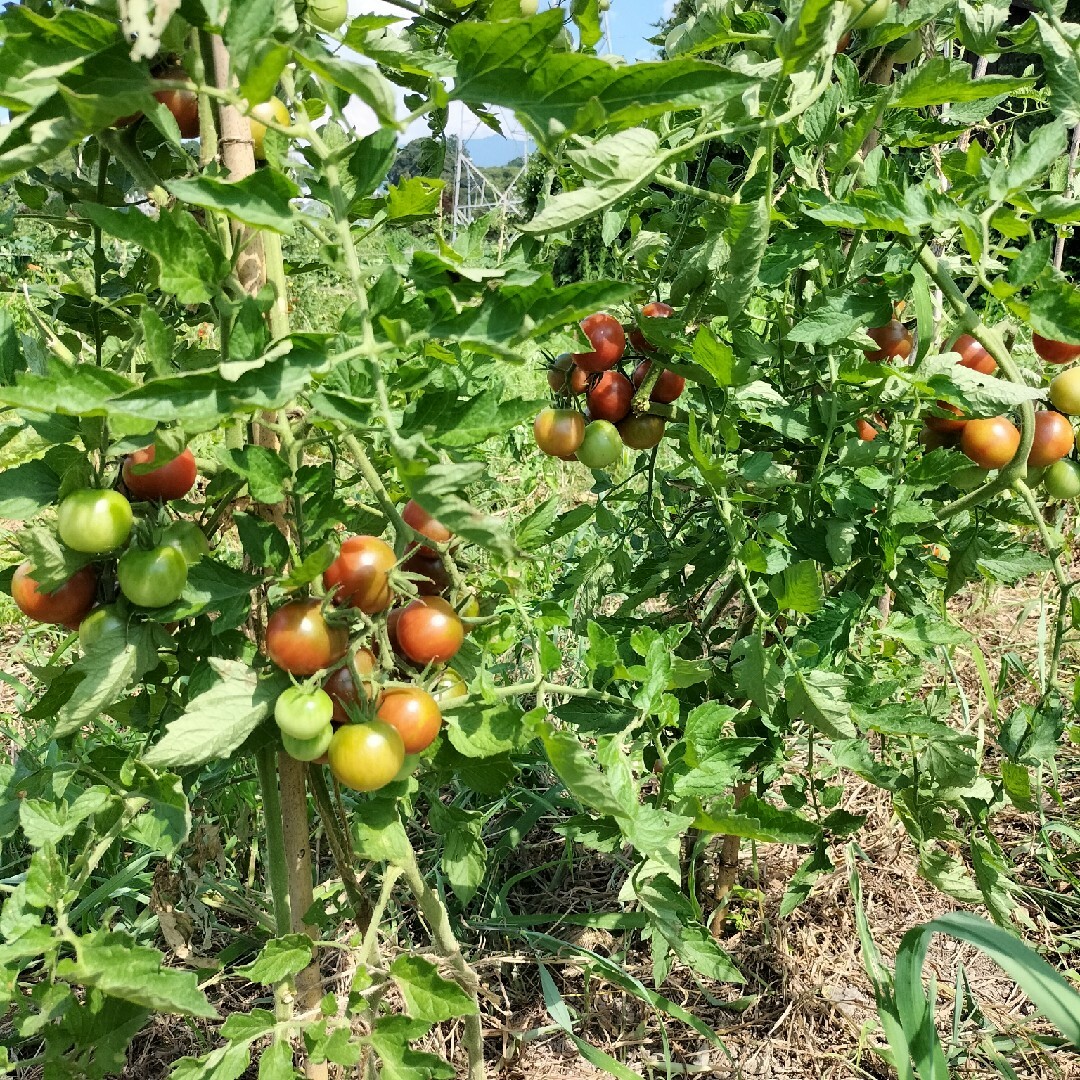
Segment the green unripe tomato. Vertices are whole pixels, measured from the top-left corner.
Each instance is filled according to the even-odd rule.
[[[209,542],[204,532],[193,521],[179,520],[168,527],[162,537],[162,544],[176,549],[184,558],[189,567],[196,564],[210,552]]]
[[[333,700],[322,689],[308,690],[293,685],[285,690],[278,698],[275,704],[274,716],[279,729],[286,735],[299,740],[311,739],[321,734],[330,725],[333,714]]]
[[[253,106],[250,111],[249,121],[255,161],[265,161],[264,143],[268,122],[275,122],[281,125],[287,125],[292,121],[287,108],[279,98],[273,96],[266,101]]]
[[[529,17],[537,14],[538,10],[538,0],[520,0],[519,6],[522,17]]]
[[[308,21],[321,30],[332,32],[338,29],[347,18],[347,0],[308,0],[305,13]]]
[[[845,0],[848,10],[849,20],[849,27],[853,29],[869,29],[884,21],[889,11],[890,5],[890,0]]]
[[[298,739],[282,731],[281,735],[283,747],[288,754],[296,760],[307,762],[317,760],[327,752],[335,730],[329,722],[325,728],[309,738]]]
[[[1043,487],[1050,497],[1057,500],[1071,500],[1080,496],[1080,463],[1070,460],[1062,459],[1049,466],[1043,478]]]
[[[906,64],[910,63],[922,55],[922,40],[917,30],[905,37],[889,44],[892,49],[890,56],[894,64]]]
[[[114,550],[127,542],[133,525],[133,514],[129,501],[117,491],[85,488],[75,491],[64,499],[58,510],[57,530],[60,539],[70,549],[84,553],[99,554]]]
[[[623,441],[615,425],[605,420],[594,420],[585,427],[584,438],[576,453],[577,459],[591,469],[603,469],[617,462],[622,456]]]
[[[121,591],[126,598],[137,606],[151,608],[165,607],[179,599],[187,583],[187,564],[182,554],[174,548],[162,545],[148,550],[132,548],[125,552],[118,562],[117,575]]]
[[[127,621],[114,606],[104,606],[96,609],[86,616],[79,625],[78,633],[80,647],[85,652],[100,640],[107,634],[126,631]]]

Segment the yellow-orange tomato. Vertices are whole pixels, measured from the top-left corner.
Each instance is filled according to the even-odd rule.
[[[401,769],[405,756],[404,744],[400,735],[392,726],[380,719],[362,724],[346,724],[337,728],[330,742],[328,755],[331,772],[339,783],[361,792],[375,791],[394,780]]]
[[[570,457],[579,448],[584,438],[585,422],[581,413],[576,410],[546,408],[539,413],[534,422],[534,434],[537,445],[547,456]]]

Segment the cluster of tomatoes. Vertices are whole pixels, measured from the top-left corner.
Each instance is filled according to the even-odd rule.
[[[624,445],[638,451],[657,446],[665,431],[664,417],[632,409],[635,392],[649,377],[653,361],[643,358],[628,377],[618,366],[624,359],[627,341],[642,354],[656,350],[636,326],[627,330],[614,316],[594,312],[579,323],[592,348],[590,352],[559,355],[547,373],[549,386],[559,399],[585,398],[584,413],[569,403],[543,409],[534,422],[535,443],[547,454],[569,461],[579,461],[593,469],[607,468],[619,459]],[[665,368],[653,382],[649,401],[665,405],[674,402],[685,389],[685,378]],[[647,318],[670,318],[675,310],[663,302],[646,303],[640,314]]]
[[[116,600],[116,593],[136,609],[160,609],[178,601],[186,585],[189,569],[210,551],[205,533],[192,520],[172,520],[160,510],[141,515],[137,523],[130,499],[116,489],[81,488],[66,496],[58,506],[56,532],[63,546],[91,559],[55,590],[47,592],[39,587],[32,564],[26,560],[15,570],[10,589],[17,606],[32,620],[77,629],[84,650],[111,629],[124,630],[130,616]],[[165,502],[185,497],[194,485],[197,477],[196,461],[188,447],[163,465],[154,468],[155,446],[148,446],[126,457],[121,476],[128,492],[136,502]],[[109,594],[110,602],[94,608],[101,592]]]
[[[1067,459],[1078,439],[1068,417],[1080,414],[1080,366],[1059,373],[1050,383],[1049,396],[1053,409],[1036,411],[1033,443],[1027,459],[1029,483],[1041,481],[1047,493],[1056,499],[1071,499],[1080,495],[1080,463]],[[960,408],[940,399],[925,417],[920,442],[929,449],[957,445],[974,464],[984,470],[1000,469],[1012,460],[1021,442],[1020,430],[1005,416],[968,419]],[[870,329],[867,333],[879,347],[866,353],[868,361],[905,360],[912,351],[913,340],[910,330],[895,318],[883,326]],[[980,342],[965,332],[952,343],[949,350],[959,355],[959,365],[989,375],[996,373],[997,363]],[[1080,346],[1052,340],[1033,332],[1032,343],[1036,354],[1047,363],[1061,365],[1080,359]],[[879,413],[872,422],[862,418],[856,422],[857,434],[865,441],[872,441],[885,424]]]
[[[372,792],[411,772],[418,756],[433,743],[443,723],[441,705],[467,695],[461,676],[445,665],[458,653],[467,631],[461,615],[442,595],[451,583],[439,550],[424,544],[412,543],[401,566],[392,548],[377,536],[359,535],[347,538],[323,576],[324,598],[292,599],[276,609],[266,624],[264,652],[278,667],[309,682],[291,686],[278,697],[274,714],[285,750],[297,760],[327,763],[338,782],[359,791]],[[411,500],[401,514],[406,524],[428,540],[445,546],[453,539],[451,531]],[[461,607],[466,619],[479,613],[472,598]],[[356,640],[350,640],[350,627],[360,624]],[[419,595],[410,599],[410,581]]]

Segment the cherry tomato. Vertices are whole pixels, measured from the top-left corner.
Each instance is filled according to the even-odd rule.
[[[308,21],[321,30],[332,32],[338,29],[346,19],[348,14],[347,5],[347,0],[308,0],[305,12]]]
[[[1054,407],[1064,413],[1071,415],[1080,414],[1080,367],[1065,370],[1059,374],[1051,381],[1049,389],[1049,398]]]
[[[117,491],[87,488],[78,490],[67,496],[59,506],[57,529],[59,537],[64,544],[73,550],[85,553],[98,554],[114,550],[127,542],[133,525],[133,516],[131,506],[127,499]]]
[[[617,426],[605,420],[594,420],[586,426],[583,441],[576,453],[576,458],[590,469],[603,469],[617,462],[622,456],[623,444]]]
[[[1052,498],[1059,500],[1071,500],[1080,496],[1080,464],[1070,460],[1058,460],[1050,465],[1043,478],[1043,487]]]
[[[846,0],[850,29],[869,29],[881,23],[887,16],[890,6],[890,0]]]
[[[562,392],[567,388],[568,374],[574,367],[572,353],[563,353],[556,358],[547,372],[547,379],[550,389],[556,393]]]
[[[176,549],[183,555],[189,567],[194,566],[209,554],[210,548],[208,540],[202,529],[192,521],[178,520],[169,526],[162,535],[162,544]]]
[[[273,122],[283,126],[290,124],[291,120],[288,110],[284,103],[273,95],[266,101],[257,104],[249,110],[249,124],[255,160],[264,162],[265,158],[264,142],[268,123]]]
[[[388,641],[393,652],[400,657],[403,655],[401,650],[397,632],[403,608],[395,608],[388,613],[386,619],[386,629]]]
[[[152,463],[155,459],[156,447],[151,445],[134,452],[125,459],[122,471],[123,480],[128,489],[137,499],[150,500],[172,500],[181,498],[188,493],[195,484],[197,469],[194,455],[188,447],[166,464],[148,471],[140,471],[139,467]]]
[[[674,401],[684,392],[686,379],[670,370],[664,370],[655,383],[650,394],[650,400],[666,404]],[[651,361],[642,361],[635,369],[632,376],[633,385],[638,388],[645,380],[651,366]]]
[[[442,724],[442,716],[436,700],[424,690],[417,687],[387,689],[381,694],[377,710],[377,717],[395,729],[401,737],[406,754],[420,753],[434,741]]]
[[[295,739],[310,739],[321,733],[330,726],[335,704],[323,689],[308,690],[297,686],[290,686],[280,694],[275,704],[274,715],[275,721],[281,731]]]
[[[450,667],[442,672],[432,688],[431,695],[440,707],[450,705],[456,701],[466,699],[468,695],[466,684],[458,673]]]
[[[336,729],[331,740],[328,753],[331,772],[339,783],[358,791],[369,792],[377,790],[395,779],[404,763],[405,753],[402,738],[395,729],[383,721],[376,720],[365,724],[346,724]]]
[[[846,51],[851,44],[852,34],[850,30],[848,30],[840,37],[834,50],[834,54],[838,55]]]
[[[923,51],[922,42],[919,32],[916,31],[892,43],[888,47],[892,49],[889,55],[894,64],[908,64],[920,57]]]
[[[392,599],[388,572],[395,567],[397,560],[393,549],[379,538],[368,535],[351,536],[343,542],[338,557],[323,574],[323,586],[334,594],[334,603],[352,606],[367,614],[377,613],[389,607]]]
[[[1044,468],[1061,459],[1072,450],[1075,436],[1071,424],[1067,418],[1060,413],[1052,411],[1036,411],[1035,416],[1035,427],[1033,444],[1028,457],[1028,466],[1034,468]]]
[[[960,335],[950,347],[951,351],[960,355],[960,365],[964,366],[984,374],[993,375],[997,369],[997,363],[980,342],[969,334]]]
[[[625,418],[629,411],[635,387],[626,376],[616,371],[607,371],[600,375],[597,381],[588,392],[586,400],[591,415],[596,419],[616,423]]]
[[[1040,358],[1047,362],[1057,364],[1067,363],[1080,357],[1080,346],[1045,338],[1036,333],[1032,333],[1032,343],[1035,351]]]
[[[33,578],[33,569],[30,561],[23,561],[16,570],[11,580],[11,594],[19,609],[28,617],[38,622],[62,625],[74,628],[82,621],[92,607],[97,583],[96,573],[92,566],[83,567],[52,592],[42,592]]]
[[[967,422],[961,409],[946,402],[939,400],[935,404],[939,410],[953,414],[947,418],[930,414],[924,418],[925,425],[932,430],[942,433],[957,433],[963,430]]]
[[[625,334],[621,323],[611,315],[596,313],[585,318],[579,325],[592,346],[592,352],[574,354],[574,359],[578,367],[587,372],[598,372],[610,369],[621,359],[625,349]]]
[[[957,433],[947,433],[936,431],[925,426],[920,430],[919,443],[928,451],[944,447],[950,447],[956,445],[958,438]]]
[[[441,597],[424,597],[410,603],[404,609],[397,623],[397,639],[402,652],[415,663],[425,665],[433,662],[444,663],[450,660],[460,649],[464,636],[463,624],[453,607]]]
[[[78,630],[80,647],[84,652],[95,644],[108,634],[127,631],[128,622],[115,606],[102,606],[91,611],[79,624]]]
[[[871,328],[866,331],[868,336],[878,344],[878,350],[866,350],[866,359],[872,363],[894,358],[906,359],[912,351],[913,341],[912,335],[906,326],[894,318],[884,326]]]
[[[402,516],[405,523],[422,535],[437,543],[447,543],[453,536],[451,531],[414,501],[410,500],[405,506]],[[424,545],[420,550],[429,555],[437,555],[438,551]]]
[[[590,374],[576,365],[573,365],[569,372],[567,379],[567,386],[570,394],[574,396],[578,396],[587,392]]]
[[[675,314],[674,308],[664,302],[650,302],[642,307],[641,314],[647,318],[668,318]],[[638,327],[634,326],[630,331],[629,338],[631,345],[640,352],[648,352],[655,351],[656,347],[650,343]]]
[[[137,606],[152,608],[164,607],[175,602],[181,595],[187,582],[188,565],[183,555],[174,547],[163,545],[150,549],[130,548],[120,557],[117,567],[117,574],[120,590],[127,599]]]
[[[451,577],[439,554],[427,554],[431,549],[421,546],[416,546],[403,563],[401,568],[405,573],[421,575],[419,579],[414,581],[418,592],[422,595],[440,595],[450,587]]]
[[[537,14],[539,4],[539,0],[519,0],[519,8],[520,14],[524,17],[529,17]]]
[[[560,409],[546,408],[539,413],[534,422],[534,434],[537,445],[547,456],[564,456],[573,454],[580,446],[584,438],[585,422],[581,414],[574,409]]]
[[[344,723],[353,719],[349,712],[360,708],[361,694],[370,701],[375,695],[374,686],[364,678],[375,671],[375,657],[371,651],[365,648],[358,648],[353,655],[353,664],[362,680],[359,689],[349,664],[344,665],[336,669],[323,683],[323,689],[331,699],[333,708],[332,719],[334,723]]]
[[[665,425],[664,419],[650,415],[630,416],[617,425],[619,433],[624,444],[628,447],[639,450],[649,449],[657,445],[663,436]]]
[[[177,123],[182,138],[187,139],[198,138],[200,131],[198,105],[198,97],[194,91],[185,89],[165,89],[154,92],[153,96],[167,108]],[[179,81],[192,82],[183,68],[171,66],[159,71],[156,78],[166,81]]]
[[[344,656],[348,647],[348,634],[345,627],[331,625],[326,622],[318,600],[292,600],[277,609],[268,621],[265,636],[265,651],[273,663],[294,675],[307,676],[332,665]]]
[[[327,725],[310,738],[298,739],[282,731],[281,738],[284,750],[295,760],[307,762],[315,761],[325,755],[332,740],[334,729],[331,723]]]
[[[1004,416],[969,420],[961,433],[961,448],[969,458],[984,469],[1000,469],[1011,461],[1020,445],[1020,434],[1016,427]]]

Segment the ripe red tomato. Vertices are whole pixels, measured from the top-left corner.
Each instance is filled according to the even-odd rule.
[[[1051,402],[1059,411],[1071,415],[1080,414],[1080,367],[1068,369],[1055,376],[1049,386],[1049,397]]]
[[[586,400],[591,416],[596,419],[617,423],[628,414],[635,387],[626,376],[617,371],[607,371],[600,375],[597,381],[588,392]]]
[[[866,359],[872,363],[894,358],[906,359],[912,351],[913,341],[912,335],[906,326],[898,320],[894,319],[883,326],[871,328],[866,331],[868,336],[878,344],[878,350],[866,350]]]
[[[587,372],[598,372],[610,369],[621,359],[625,349],[625,334],[621,323],[612,316],[601,313],[595,313],[582,320],[580,326],[593,348],[592,352],[574,354],[574,359],[578,367]]]
[[[1080,346],[1045,338],[1036,333],[1032,333],[1032,344],[1038,356],[1047,362],[1057,364],[1067,363],[1080,357]]]
[[[322,687],[333,703],[332,721],[336,723],[344,723],[351,720],[350,711],[360,708],[361,694],[370,701],[375,695],[373,684],[365,679],[374,672],[376,662],[374,654],[366,648],[358,648],[353,655],[353,664],[362,681],[359,688],[348,663],[336,669],[324,682]]]
[[[194,456],[190,448],[186,448],[178,455],[162,466],[141,472],[138,467],[148,465],[155,460],[156,448],[153,444],[136,451],[125,459],[122,471],[124,483],[135,498],[146,500],[158,499],[167,501],[181,498],[188,493],[195,484],[197,469]]]
[[[452,538],[453,534],[448,528],[436,519],[413,500],[409,500],[404,509],[402,517],[406,524],[427,538],[437,543],[446,543]],[[437,550],[424,546],[420,549],[427,555],[437,555]]]
[[[1035,416],[1035,427],[1033,444],[1028,457],[1028,467],[1033,468],[1044,468],[1063,458],[1072,450],[1075,436],[1071,424],[1067,418],[1060,413],[1052,411],[1036,411]]]
[[[685,378],[669,370],[664,370],[655,383],[650,395],[650,400],[660,403],[670,403],[674,401],[683,393],[685,386]],[[634,387],[640,387],[647,375],[651,366],[651,361],[643,361],[635,368],[632,377]]]
[[[958,433],[966,426],[967,420],[964,416],[961,409],[946,402],[938,400],[936,406],[939,410],[951,413],[952,417],[943,417],[930,414],[925,416],[924,421],[927,428],[940,433]]]
[[[382,693],[377,709],[377,717],[395,729],[401,737],[406,754],[422,753],[434,740],[442,724],[442,716],[437,702],[429,693],[417,687],[387,689]]]
[[[404,764],[405,752],[401,737],[395,729],[383,721],[376,720],[365,724],[346,724],[336,729],[330,743],[328,753],[331,772],[339,783],[358,791],[369,792],[377,790],[395,779]]]
[[[951,351],[960,354],[960,364],[981,373],[991,375],[997,371],[997,363],[981,343],[969,334],[960,335],[950,347]]]
[[[657,445],[663,436],[665,425],[664,418],[648,415],[630,416],[617,425],[623,443],[628,447],[639,450],[649,449]]]
[[[407,549],[408,556],[403,563],[401,569],[406,573],[420,575],[420,579],[413,582],[421,595],[440,595],[450,587],[451,577],[440,555],[423,546]]]
[[[855,426],[857,435],[860,440],[869,442],[876,439],[878,432],[876,427],[864,418],[857,418]]]
[[[568,373],[567,382],[567,386],[570,394],[576,397],[587,392],[590,374],[576,365],[573,365]]]
[[[969,420],[961,433],[961,448],[970,459],[984,469],[1000,469],[1011,461],[1020,444],[1020,433],[1010,421],[1002,416],[990,418]]]
[[[96,573],[92,566],[84,566],[51,593],[42,592],[33,578],[33,569],[29,561],[23,561],[16,570],[11,580],[11,594],[19,609],[30,618],[38,622],[62,625],[74,630],[89,611],[93,604],[97,581]]]
[[[198,137],[200,133],[198,109],[198,98],[194,91],[183,89],[165,89],[154,92],[153,96],[169,110],[177,124],[182,138],[189,139]],[[158,72],[156,77],[161,80],[192,82],[182,67],[170,66]]]
[[[668,318],[675,314],[674,308],[664,302],[650,302],[642,307],[641,312],[645,318]],[[644,352],[655,351],[656,347],[649,343],[639,328],[635,325],[630,331],[629,338],[631,345],[639,351]]]
[[[580,413],[572,409],[561,409],[545,408],[537,416],[534,422],[534,434],[537,445],[548,456],[566,457],[574,454],[584,439],[585,420]]]
[[[464,638],[464,628],[461,620],[451,605],[441,597],[424,597],[406,605],[397,623],[397,638],[401,651],[414,662],[423,666],[433,662],[446,663],[459,651]]]
[[[348,634],[345,627],[328,624],[323,614],[319,600],[292,600],[277,609],[268,621],[265,636],[265,649],[269,658],[284,670],[298,676],[307,676],[332,665],[344,656],[348,647]]]
[[[377,613],[389,607],[392,599],[388,573],[395,567],[397,560],[393,549],[379,538],[367,534],[347,538],[342,545],[338,557],[323,574],[323,586],[333,593],[335,603],[352,606],[367,614]]]

